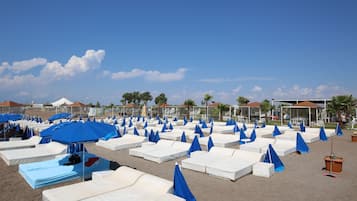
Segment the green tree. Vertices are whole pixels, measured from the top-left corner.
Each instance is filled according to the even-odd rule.
[[[133,98],[132,93],[127,92],[122,95],[122,100],[125,101],[124,105],[130,103],[134,102],[133,101]]]
[[[202,101],[205,105],[206,107],[206,121],[208,121],[208,106],[209,100],[210,102],[213,98],[213,96],[209,94],[205,94]]]
[[[260,107],[261,107],[261,111],[265,114],[265,120],[267,124],[268,122],[267,113],[273,109],[273,106],[271,104],[269,100],[266,99],[262,101]]]
[[[240,105],[245,105],[250,102],[250,100],[242,96],[240,96],[235,100],[238,102],[238,106],[239,105],[242,106]]]
[[[190,109],[194,106],[196,105],[194,101],[195,100],[189,99],[188,99],[184,101],[184,104],[187,108],[187,119],[191,118],[190,117]]]
[[[153,98],[151,94],[149,93],[151,92],[145,92],[140,94],[140,98],[144,103],[146,106],[147,102],[152,101]]]
[[[136,91],[135,91],[131,93],[132,95],[132,99],[134,104],[136,105],[140,105],[141,101],[140,92]]]
[[[228,104],[224,104],[220,103],[221,104],[218,104],[217,108],[219,111],[219,120],[222,121],[223,121],[223,113],[227,111],[229,111],[229,106]]]
[[[98,100],[96,103],[96,108],[100,108],[101,106]]]
[[[155,100],[155,104],[159,106],[163,104],[166,104],[167,102],[167,98],[165,94],[163,93],[162,93],[156,97]]]
[[[160,113],[163,114],[163,112],[160,107],[161,105],[166,104],[167,104],[167,98],[165,94],[163,93],[160,94],[160,95],[155,98],[155,103],[158,107],[159,111],[159,115]]]
[[[340,96],[333,96],[331,101],[328,105],[328,108],[327,108],[329,112],[336,116],[341,127],[343,126],[342,116],[343,114],[348,118],[353,111],[353,107],[356,106],[356,101],[353,97],[352,95],[342,95]]]

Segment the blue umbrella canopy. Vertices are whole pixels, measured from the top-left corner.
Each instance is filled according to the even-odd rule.
[[[342,136],[343,134],[343,132],[338,122],[336,126],[335,132],[337,136]]]
[[[46,135],[50,135],[53,141],[57,141],[66,144],[85,142],[97,141],[98,139],[116,131],[115,127],[107,124],[92,122],[85,122],[85,123],[73,121],[73,122],[66,123],[62,123],[59,127],[55,128],[49,133]]]
[[[321,141],[327,141],[328,139],[326,135],[325,131],[323,127],[321,127],[320,130],[319,137]]]
[[[190,148],[188,152],[189,157],[191,153],[195,151],[200,151],[202,150],[199,143],[197,136],[195,136],[194,139],[191,144]]]
[[[304,125],[302,121],[300,124],[300,130],[301,132],[305,132],[306,130],[305,126]]]
[[[282,134],[278,128],[276,124],[274,127],[273,136],[274,137],[278,135]]]
[[[210,151],[210,150],[214,145],[213,141],[211,137],[212,136],[209,136],[208,143],[208,151]]]
[[[60,113],[56,114],[48,118],[49,121],[53,121],[59,119],[65,119],[70,118],[71,114],[69,113]]]
[[[285,169],[284,165],[277,154],[276,153],[271,144],[269,144],[269,146],[265,155],[264,162],[267,163],[273,163],[274,165],[275,172],[280,172],[284,170]]]
[[[187,142],[185,132],[184,130],[181,136],[181,142]]]
[[[174,173],[173,185],[174,191],[174,195],[178,196],[185,199],[187,201],[196,201],[195,197],[194,196],[190,190],[180,169],[177,163],[176,162]]]
[[[296,138],[296,150],[300,153],[302,154],[307,153],[309,152],[309,148],[308,146],[302,137],[300,133],[297,133]]]

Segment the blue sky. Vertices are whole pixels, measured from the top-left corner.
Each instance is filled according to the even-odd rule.
[[[123,93],[135,91],[150,91],[154,97],[163,92],[167,95],[169,104],[180,104],[189,97],[199,103],[205,93],[213,95],[215,101],[234,104],[238,96],[244,96],[253,101],[260,101],[264,99],[307,98],[329,98],[334,95],[349,94],[357,96],[357,6],[357,1],[334,1],[330,0],[318,1],[239,1],[143,1],[33,1],[1,0],[0,26],[0,100],[13,100],[26,103],[35,102],[51,102],[61,97],[66,97],[73,101],[109,103],[119,104]]]

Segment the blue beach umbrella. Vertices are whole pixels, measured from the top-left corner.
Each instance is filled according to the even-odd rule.
[[[275,172],[281,172],[285,169],[284,165],[277,154],[276,153],[271,144],[269,144],[269,146],[265,155],[264,162],[267,163],[272,163],[274,164],[274,168]]]
[[[196,199],[190,190],[180,169],[178,164],[176,163],[174,171],[173,186],[174,192],[172,193],[177,196],[183,198],[187,201],[196,201]]]
[[[308,153],[309,152],[309,148],[308,146],[302,137],[300,133],[297,133],[296,138],[296,151],[297,151],[302,154]]]
[[[304,125],[302,121],[300,124],[300,130],[301,132],[305,132],[306,130],[305,126]]]
[[[183,142],[187,142],[185,132],[184,130],[181,136],[181,140],[179,141]]]
[[[343,132],[338,122],[336,126],[335,132],[337,136],[342,136],[343,134]]]
[[[290,121],[288,122],[288,126],[290,129],[294,129],[293,128]]]
[[[319,137],[321,141],[328,141],[328,139],[326,135],[325,131],[323,127],[320,127]]]
[[[133,134],[139,136],[139,132],[138,132],[136,127],[134,127],[134,129]]]
[[[212,136],[209,136],[208,141],[208,151],[210,151],[210,150],[214,145],[213,141],[211,137]]]
[[[200,151],[202,150],[198,140],[197,136],[195,136],[194,139],[191,144],[190,148],[188,152],[188,156],[190,156],[191,153],[195,151]]]
[[[273,137],[274,137],[281,134],[280,130],[279,130],[277,125],[274,126]]]

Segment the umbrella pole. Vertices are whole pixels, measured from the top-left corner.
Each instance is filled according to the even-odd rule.
[[[83,147],[82,145],[82,179],[83,183],[85,179],[84,178],[84,172],[85,164],[84,166],[85,160],[84,156],[85,158],[84,150],[84,145],[82,142]]]

